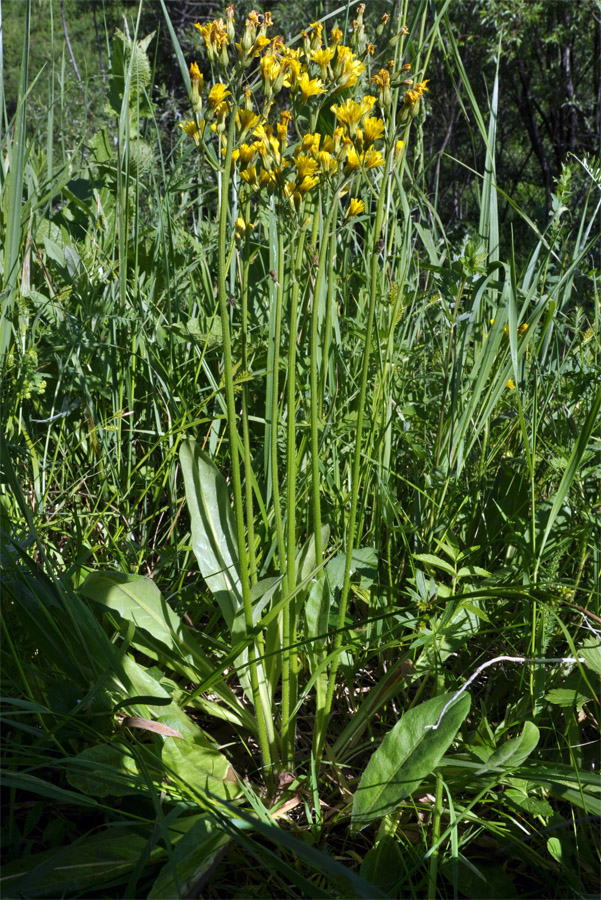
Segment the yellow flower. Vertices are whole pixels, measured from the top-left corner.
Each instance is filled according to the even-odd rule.
[[[195,62],[190,64],[189,72],[191,81],[194,82],[194,81],[201,82],[201,86],[202,88],[203,77],[202,73],[201,73],[197,63]]]
[[[243,169],[247,167],[254,159],[258,148],[258,141],[251,144],[243,143],[240,147],[238,151],[233,151],[238,153],[238,157],[240,162],[240,168]]]
[[[297,191],[303,196],[310,190],[317,186],[319,183],[319,176],[310,176],[308,175],[301,179],[303,180],[297,186]]]
[[[294,163],[297,169],[300,178],[307,176],[313,176],[318,168],[318,164],[317,160],[310,156],[301,153],[295,158]]]
[[[240,136],[241,137],[249,130],[254,128],[259,123],[259,116],[250,110],[242,108],[238,110],[236,117],[236,123],[238,127]]]
[[[251,186],[257,185],[257,181],[256,166],[249,166],[240,172],[240,176],[245,182]]]
[[[258,35],[253,45],[249,54],[251,56],[257,57],[272,41],[264,35]]]
[[[331,153],[325,150],[321,150],[317,155],[320,169],[322,173],[329,176],[335,174],[338,168],[338,163]]]
[[[338,45],[334,68],[334,77],[340,87],[353,87],[357,82],[359,77],[365,70],[365,66],[356,56],[351,49],[342,45]]]
[[[179,127],[189,136],[194,138],[196,145],[199,146],[200,144],[200,132],[198,127],[195,121],[191,120],[187,121],[178,123]],[[204,125],[204,121],[200,123],[202,128]]]
[[[271,55],[266,55],[261,58],[259,64],[264,83],[273,84],[279,76],[281,69],[280,63]]]
[[[195,26],[199,31],[204,39],[209,59],[213,61],[217,59],[217,57],[228,44],[227,28],[222,19],[217,19],[212,22],[202,25],[196,22]]]
[[[209,106],[211,109],[215,109],[223,102],[225,97],[231,95],[231,92],[228,90],[226,85],[222,83],[216,83],[211,88],[209,92],[208,101]]]
[[[528,329],[528,327],[529,327],[527,323],[522,323],[518,328],[518,334],[521,335],[525,333]]]
[[[506,386],[506,388],[509,389],[514,389],[517,387],[516,386],[513,380],[511,378],[507,381]]]
[[[384,165],[385,161],[381,153],[373,148],[370,148],[366,153],[362,155],[362,162],[366,169],[369,169]]]
[[[394,151],[394,162],[397,163],[400,161],[402,152],[404,145],[404,140],[397,140],[395,144]]]
[[[371,82],[376,84],[379,88],[390,87],[390,72],[386,69],[380,69],[378,73],[371,78]]]
[[[408,89],[403,100],[403,105],[406,109],[415,110],[424,92],[429,90],[427,86],[429,79],[419,82],[415,82],[412,87]]]
[[[319,149],[321,139],[321,135],[318,133],[308,133],[303,136],[300,147],[300,151],[307,151],[311,153],[316,154]]]
[[[201,95],[204,85],[204,79],[196,62],[192,62],[189,71],[191,83],[190,98],[193,111],[198,114],[202,109],[202,99]]]
[[[337,119],[348,131],[351,137],[356,133],[356,130],[362,119],[372,108],[375,103],[375,97],[368,95],[359,103],[350,99],[339,105],[334,104],[330,108],[335,115]]]
[[[331,33],[330,40],[331,45],[335,46],[339,44],[342,40],[343,36],[343,32],[338,28],[334,28]]]
[[[327,68],[333,57],[335,51],[333,47],[314,50],[310,52],[310,59],[320,67],[322,76],[325,77]]]
[[[235,221],[235,238],[240,239],[244,236],[247,229],[247,226],[244,219],[240,216],[238,216]]]
[[[354,147],[352,145],[347,148],[347,152],[345,170],[352,172],[359,168],[361,163],[358,155]]]
[[[385,125],[384,120],[374,117],[366,117],[363,123],[363,136],[365,141],[368,145],[373,143],[373,142],[381,137],[384,131]]]
[[[352,198],[351,197],[347,213],[348,218],[363,213],[365,210],[365,205],[364,201],[357,198]]]
[[[317,95],[325,93],[322,81],[317,78],[311,80],[307,72],[303,72],[297,80],[296,84],[297,88],[300,88],[302,95],[302,106],[306,103],[311,96]]]
[[[285,110],[280,113],[279,123],[276,124],[276,129],[278,138],[281,143],[285,143],[287,141],[288,131],[288,125],[292,120],[292,116],[290,112]]]

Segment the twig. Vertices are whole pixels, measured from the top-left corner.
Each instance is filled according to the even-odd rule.
[[[569,663],[584,662],[584,659],[571,657],[543,658],[530,658],[518,656],[498,656],[482,664],[475,671],[470,677],[445,705],[442,710],[435,725],[426,725],[424,730],[435,730],[439,727],[444,715],[448,709],[479,675],[483,671],[490,666],[499,662],[509,662],[524,663],[543,664],[558,663],[562,664]]]

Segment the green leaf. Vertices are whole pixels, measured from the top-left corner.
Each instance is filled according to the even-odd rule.
[[[138,834],[131,828],[112,828],[85,837],[65,847],[31,855],[2,866],[2,878],[3,896],[44,897],[59,895],[74,896],[89,887],[99,892],[103,883],[114,880],[132,871],[147,847],[147,838]],[[165,853],[164,849],[156,846],[151,852],[149,862],[158,861]]]
[[[598,674],[601,674],[601,639],[596,636],[590,635],[583,643],[578,652],[578,656],[582,657],[586,666]]]
[[[207,803],[211,803],[210,796],[218,796],[227,799],[234,799],[240,792],[236,775],[227,758],[216,749],[209,748],[174,737],[168,737],[163,739],[162,760],[164,765],[169,771],[169,781],[172,785],[175,778],[180,784],[179,792],[183,792],[188,797],[207,797]]]
[[[123,618],[132,622],[138,628],[143,629],[172,649],[180,651],[182,622],[165,601],[155,583],[149,578],[125,573],[109,571],[90,573],[78,590],[82,595],[103,606],[116,612]]]
[[[84,794],[97,797],[122,796],[138,793],[146,789],[146,783],[140,776],[134,759],[125,749],[113,744],[98,744],[84,750],[68,762],[67,779],[70,785]]]
[[[449,575],[455,578],[456,574],[455,569],[446,561],[432,554],[425,553],[423,554],[414,554],[413,559],[425,563],[430,566],[437,568]]]
[[[384,738],[379,748],[373,753],[363,774],[353,800],[352,821],[354,830],[362,827],[394,810],[402,800],[415,791],[424,779],[433,773],[440,760],[452,742],[461,724],[467,715],[471,701],[469,695],[464,693],[446,711],[437,728],[427,727],[436,725],[442,711],[453,695],[449,694],[433,698],[408,711]]]
[[[180,449],[180,457],[184,479],[186,496],[191,522],[191,543],[204,579],[217,601],[229,629],[231,630],[236,612],[242,607],[242,599],[235,522],[225,480],[209,457],[199,449],[195,441],[189,438],[183,442]]]
[[[545,695],[545,699],[552,704],[564,707],[576,707],[580,708],[585,703],[591,699],[591,697],[580,692],[579,690],[571,688],[556,688],[551,690]]]
[[[220,849],[233,839],[226,833],[210,818],[205,814],[194,817],[193,823],[185,835],[178,840],[170,860],[165,865],[156,879],[148,896],[148,900],[169,900],[174,897],[188,897],[201,877],[210,869]]]
[[[477,771],[478,775],[491,770],[503,768],[515,768],[522,764],[537,746],[540,736],[539,730],[534,723],[527,721],[524,725],[521,734],[517,737],[506,741],[491,754],[484,766]]]

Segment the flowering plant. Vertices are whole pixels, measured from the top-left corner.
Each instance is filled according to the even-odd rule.
[[[244,618],[248,669],[247,693],[255,706],[261,754],[266,771],[276,763],[292,766],[299,704],[299,661],[294,648],[301,628],[300,609],[312,591],[312,603],[324,616],[327,604],[324,571],[328,532],[321,519],[320,433],[327,407],[336,401],[325,391],[337,313],[334,297],[334,273],[340,245],[351,239],[354,221],[362,224],[361,242],[368,260],[368,298],[350,506],[346,528],[345,564],[338,617],[339,627],[329,649],[325,641],[314,641],[313,664],[321,670],[315,681],[316,713],[313,750],[318,759],[323,751],[349,595],[360,477],[361,444],[375,310],[382,283],[385,204],[395,186],[400,188],[408,130],[428,83],[409,78],[410,64],[402,61],[403,43],[409,29],[399,24],[395,35],[387,14],[376,29],[378,38],[387,33],[393,56],[378,68],[375,45],[368,42],[361,3],[346,43],[340,27],[327,34],[323,22],[314,22],[301,35],[300,46],[288,45],[276,31],[270,13],[249,12],[241,35],[237,36],[233,4],[224,18],[197,25],[212,74],[205,79],[196,60],[189,65],[192,118],[179,124],[218,177],[218,295],[223,336],[224,376],[240,576],[240,616]],[[253,299],[249,276],[252,249],[261,239],[261,229],[271,257],[270,336],[265,395],[266,416],[265,447],[267,482],[273,497],[274,555],[280,580],[271,600],[271,625],[257,628],[258,567],[253,508],[257,487],[253,490],[249,408],[249,312]],[[307,401],[309,423],[310,516],[304,520],[298,508],[299,443],[297,414],[301,397]],[[240,366],[246,377],[242,385],[242,441],[239,436],[232,348],[232,328],[239,334]],[[302,582],[298,540],[303,532],[310,536],[303,552],[313,559],[313,587]],[[282,342],[286,326],[288,331],[285,402],[280,378]],[[268,667],[264,660],[265,646],[281,646],[281,664]],[[299,384],[300,353],[308,360],[309,384]],[[227,284],[237,284],[239,318],[232,308]],[[315,629],[306,615],[305,632]],[[281,702],[273,702],[281,683]]]

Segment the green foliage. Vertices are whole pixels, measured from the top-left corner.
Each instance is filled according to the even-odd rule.
[[[310,223],[282,202],[245,195],[237,172],[226,204],[222,177],[170,128],[184,88],[160,87],[178,30],[177,4],[92,4],[64,0],[65,15],[82,87],[70,62],[57,2],[30,6],[31,42],[22,26],[28,3],[2,3],[5,77],[0,208],[2,240],[2,405],[0,522],[3,611],[3,889],[7,896],[351,896],[464,897],[589,896],[598,892],[600,632],[598,164],[584,138],[575,157],[559,141],[574,133],[566,107],[565,51],[581,76],[573,103],[586,139],[595,71],[579,61],[594,37],[594,28],[575,46],[573,26],[586,21],[588,4],[499,3],[441,4],[403,4],[411,34],[402,45],[396,17],[379,26],[374,9],[365,11],[367,35],[380,31],[381,52],[361,86],[394,54],[432,81],[406,138],[406,163],[370,173],[363,214],[347,217],[348,199],[325,195],[310,208]],[[517,122],[530,108],[511,110],[508,97],[521,91],[520,59],[528,64],[526,82],[553,127],[540,138],[548,181],[522,158]],[[278,32],[329,14],[325,30],[351,23],[357,9],[301,9],[273,10]],[[437,154],[436,119],[449,128],[449,155],[474,162],[458,196],[459,164]],[[215,81],[194,37],[181,35],[186,56],[199,59],[207,82]],[[238,215],[255,226],[236,236]],[[461,228],[452,218],[464,202]]]

